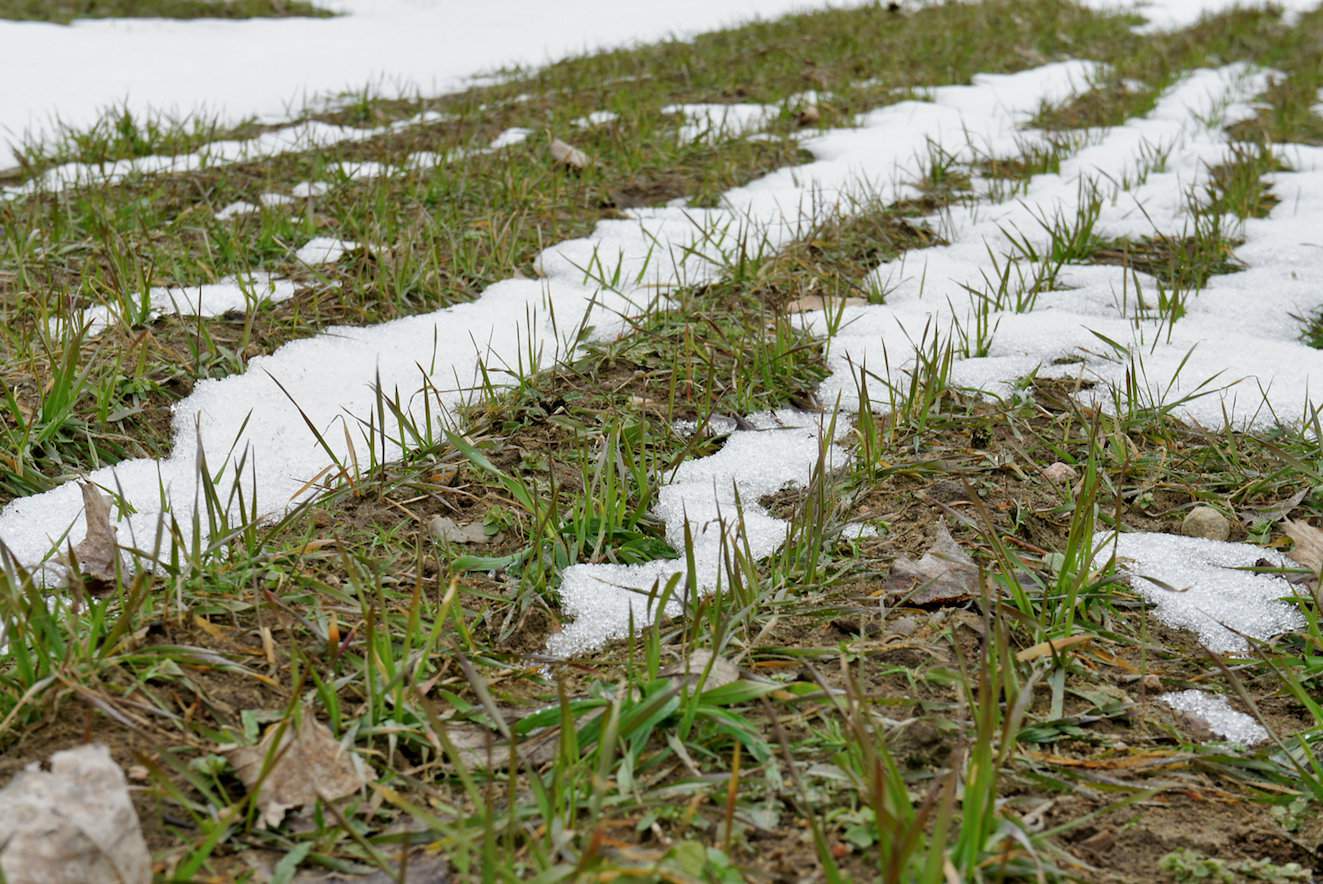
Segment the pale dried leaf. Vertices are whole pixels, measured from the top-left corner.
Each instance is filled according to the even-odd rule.
[[[294,878],[294,884],[443,884],[451,879],[448,864],[445,857],[425,852],[419,852],[409,857],[408,862],[387,872],[380,870],[364,876],[336,873],[301,873]]]
[[[11,884],[46,884],[50,882],[123,882],[127,884],[147,884],[152,880],[151,860],[123,774],[104,746],[90,744],[53,754],[48,772],[33,764],[18,773],[0,793],[0,875]]]
[[[461,525],[451,518],[437,515],[432,517],[429,524],[430,531],[435,538],[453,543],[466,544],[485,543],[489,539],[483,524],[477,522]]]
[[[116,530],[112,524],[109,498],[102,494],[93,483],[80,482],[80,488],[84,502],[84,513],[87,531],[84,539],[72,550],[80,571],[94,594],[107,591],[113,588],[116,578],[116,568],[119,558]]]
[[[577,170],[585,169],[592,161],[586,153],[558,139],[552,139],[549,149],[552,157],[556,162]]]
[[[457,750],[461,763],[467,768],[500,769],[507,767],[510,761],[509,742],[490,729],[468,722],[448,722],[445,727],[446,735]],[[554,729],[548,730],[522,738],[518,744],[518,755],[524,761],[537,766],[555,759],[558,749],[558,736]]]
[[[869,303],[867,299],[853,296],[843,297],[826,297],[820,294],[807,294],[793,300],[786,307],[787,313],[799,313],[817,310],[838,310],[845,306],[865,306]]]
[[[696,686],[704,671],[708,670],[706,680],[703,684],[703,691],[712,690],[739,680],[741,676],[738,667],[728,660],[705,649],[696,649],[691,652],[688,658],[678,666],[661,673],[665,676],[683,678],[691,685]]]
[[[367,780],[362,762],[336,740],[327,727],[310,714],[303,714],[297,724],[271,725],[257,747],[233,747],[226,754],[238,777],[250,791],[257,789],[256,799],[263,824],[270,827],[279,826],[287,810],[313,804],[317,800],[334,801],[352,795],[364,786]],[[268,756],[278,740],[274,759],[264,780],[262,774]]]
[[[1293,560],[1316,575],[1323,571],[1323,532],[1306,522],[1294,520],[1285,520],[1282,524],[1282,529],[1292,540],[1294,545],[1288,554]]]
[[[953,538],[948,530],[945,519],[938,521],[934,542],[918,562],[905,557],[898,559],[883,582],[888,594],[904,596],[910,604],[921,605],[952,603],[971,599],[978,595],[978,567]]]
[[[1284,500],[1272,505],[1258,509],[1244,511],[1239,514],[1241,521],[1248,525],[1263,523],[1274,525],[1289,516],[1291,512],[1303,502],[1304,498],[1312,492],[1312,487],[1307,486]]]

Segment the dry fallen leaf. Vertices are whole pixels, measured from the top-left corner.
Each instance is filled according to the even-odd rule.
[[[46,884],[50,882],[121,882],[125,884],[148,884],[152,880],[151,859],[122,773],[105,746],[89,744],[53,754],[48,772],[35,763],[20,771],[0,793],[0,877],[12,884]]]
[[[741,678],[739,668],[723,657],[715,655],[707,649],[696,649],[691,652],[687,661],[683,661],[680,665],[661,673],[662,675],[686,679],[692,685],[697,685],[698,681],[711,662],[711,666],[703,686],[704,691],[713,690],[736,681]]]
[[[116,531],[112,524],[109,499],[100,492],[94,484],[81,481],[80,486],[84,502],[84,512],[87,529],[84,539],[74,548],[73,553],[88,590],[96,596],[114,589],[119,558]]]
[[[1282,522],[1282,531],[1293,540],[1293,547],[1288,554],[1293,560],[1316,575],[1323,571],[1323,532],[1305,522],[1289,519]]]
[[[799,313],[817,310],[838,310],[845,306],[866,306],[869,302],[864,298],[850,296],[842,298],[834,297],[825,297],[820,294],[807,294],[792,301],[786,307],[787,313]]]
[[[1275,504],[1263,508],[1243,511],[1239,514],[1241,521],[1248,525],[1263,523],[1274,525],[1286,517],[1312,492],[1313,488],[1308,486],[1298,492]]]
[[[552,139],[549,149],[552,157],[556,162],[580,171],[590,165],[591,160],[586,153],[558,139]]]
[[[327,727],[310,714],[304,713],[296,724],[271,725],[257,747],[243,746],[227,749],[226,754],[238,777],[250,791],[257,789],[256,798],[263,826],[278,827],[288,810],[312,804],[318,799],[334,801],[356,793],[367,781],[363,763],[336,740]],[[263,767],[278,737],[279,744],[267,775],[262,779]]]
[[[448,862],[443,856],[421,851],[409,856],[408,861],[387,871],[378,870],[366,876],[337,873],[303,873],[294,878],[294,884],[443,884],[451,880]]]
[[[499,769],[508,766],[510,759],[509,743],[498,734],[485,727],[468,722],[448,722],[445,726],[445,733],[457,751],[460,760],[466,768]],[[518,752],[521,759],[534,765],[541,765],[555,759],[559,746],[558,736],[554,728],[522,738],[518,744]]]
[[[463,544],[486,543],[489,538],[483,524],[477,522],[461,525],[451,518],[437,515],[432,517],[429,524],[429,529],[435,538],[453,543]]]
[[[1027,662],[1041,657],[1052,656],[1077,645],[1091,642],[1095,636],[1085,634],[1081,634],[1072,636],[1041,642],[1018,652],[1015,659],[1019,662]]]
[[[969,600],[978,594],[978,567],[951,536],[944,519],[938,521],[935,540],[918,562],[905,557],[898,558],[883,583],[888,594],[905,596],[908,603],[916,605],[944,604]]]

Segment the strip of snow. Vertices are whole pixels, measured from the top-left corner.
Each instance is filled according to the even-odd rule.
[[[1057,291],[1042,292],[1027,310],[994,310],[986,320],[995,331],[985,357],[958,360],[953,373],[958,383],[1006,395],[1015,381],[1035,370],[1043,377],[1078,377],[1096,384],[1082,398],[1109,409],[1111,391],[1136,374],[1152,405],[1162,404],[1184,420],[1207,426],[1264,426],[1299,419],[1311,405],[1310,391],[1323,385],[1323,354],[1302,343],[1297,319],[1323,307],[1323,278],[1319,262],[1323,225],[1323,150],[1292,145],[1281,152],[1295,171],[1269,176],[1282,203],[1266,218],[1239,223],[1245,242],[1234,255],[1248,266],[1241,272],[1216,276],[1188,299],[1185,316],[1171,326],[1156,313],[1156,279],[1115,266],[1064,266]],[[855,409],[859,366],[879,371],[887,355],[901,365],[929,322],[944,335],[955,323],[969,330],[998,273],[988,253],[1016,266],[1015,279],[1032,277],[1033,262],[1015,259],[1010,237],[1025,238],[1041,253],[1051,242],[1041,223],[1075,219],[1091,186],[1105,197],[1094,230],[1108,237],[1187,233],[1189,191],[1207,179],[1207,168],[1229,156],[1221,124],[1244,115],[1253,96],[1265,87],[1269,72],[1233,64],[1220,70],[1196,72],[1168,91],[1151,114],[1106,132],[1062,165],[1060,174],[1036,176],[1025,194],[1003,203],[956,207],[937,219],[951,244],[912,252],[877,269],[872,283],[886,294],[886,304],[845,308],[843,331],[830,342],[829,364],[834,371],[819,395]],[[824,336],[830,327],[820,311],[805,317],[811,329]],[[976,144],[958,155],[998,155]],[[870,385],[878,406],[885,406],[882,383]],[[1119,352],[1103,342],[1100,335],[1123,346]]]
[[[210,317],[245,311],[262,303],[280,303],[293,297],[297,288],[294,282],[259,270],[240,276],[228,276],[216,283],[191,286],[153,287],[149,293],[146,322],[166,314]],[[313,237],[293,254],[297,260],[309,266],[332,264],[347,252],[359,248],[357,243],[326,237]],[[96,336],[106,330],[119,317],[119,308],[106,305],[97,305],[81,311],[74,323],[85,325],[87,337]]]
[[[572,123],[573,126],[580,129],[589,129],[615,122],[620,116],[614,112],[605,110],[598,110],[576,119]]]
[[[56,192],[69,188],[112,183],[137,175],[187,172],[270,158],[289,153],[325,149],[339,144],[359,142],[422,124],[445,119],[444,115],[433,112],[425,112],[410,118],[380,127],[364,129],[310,121],[266,132],[249,139],[223,140],[208,143],[192,153],[173,155],[154,155],[102,163],[67,163],[54,167],[23,183],[0,191],[0,196],[12,198],[38,192]],[[0,33],[6,26],[0,22]]]
[[[154,287],[149,291],[146,317],[148,321],[162,315],[173,314],[207,317],[219,316],[232,312],[241,312],[262,303],[279,303],[292,297],[295,292],[295,283],[261,272],[254,272],[241,277],[226,277],[216,283],[193,286]],[[99,335],[119,319],[119,308],[106,305],[97,305],[83,310],[74,321],[76,325],[85,326],[87,337]]]
[[[1281,554],[1252,545],[1154,533],[1116,534],[1115,549],[1119,570],[1135,591],[1155,606],[1155,616],[1167,626],[1193,631],[1204,646],[1217,653],[1243,653],[1250,647],[1246,638],[1263,641],[1304,626],[1305,620],[1296,606],[1285,600],[1295,596],[1295,588],[1281,576],[1252,571],[1261,562],[1269,568],[1287,568],[1291,565]],[[1095,537],[1104,558],[1111,549],[1109,534]]]
[[[762,129],[779,116],[779,107],[761,104],[743,103],[719,104],[674,104],[663,107],[660,113],[679,115],[684,117],[677,138],[683,144],[700,142],[713,143],[720,140],[733,138]]]
[[[1213,734],[1229,742],[1245,746],[1252,746],[1266,741],[1269,737],[1268,731],[1252,717],[1234,709],[1224,697],[1195,689],[1163,694],[1158,699],[1176,711],[1183,713],[1205,724]]]
[[[531,129],[515,127],[504,130],[490,143],[490,149],[497,150],[517,145],[523,143],[532,133]]]
[[[296,184],[291,190],[291,194],[297,198],[313,198],[323,195],[330,190],[330,186],[327,182],[315,181],[307,181]]]
[[[721,209],[660,208],[634,211],[625,219],[600,222],[590,237],[554,245],[536,261],[543,280],[508,280],[489,287],[476,301],[375,326],[332,328],[250,361],[245,374],[201,382],[175,409],[173,450],[166,460],[138,459],[93,472],[88,479],[123,495],[132,512],[118,521],[121,542],[150,551],[167,508],[188,542],[198,493],[197,456],[204,451],[211,471],[227,487],[237,458],[248,452],[244,475],[245,503],[261,516],[277,514],[316,491],[306,484],[324,474],[331,461],[304,421],[316,426],[340,464],[367,462],[369,444],[380,461],[398,458],[408,441],[394,437],[396,422],[369,438],[365,428],[377,408],[376,380],[388,396],[401,391],[404,406],[420,423],[465,400],[486,377],[499,384],[570,354],[585,324],[598,339],[616,336],[630,327],[627,321],[677,286],[713,280],[723,272],[726,254],[748,241],[773,249],[800,236],[865,183],[892,198],[907,194],[928,141],[961,142],[969,130],[1008,151],[1013,145],[1015,126],[1045,102],[1063,100],[1094,71],[1088,62],[1067,62],[1006,76],[978,76],[972,85],[934,88],[932,102],[904,102],[869,114],[862,129],[830,131],[805,143],[820,158],[814,163],[782,170],[728,193]],[[37,566],[56,547],[82,539],[81,495],[75,482],[10,502],[0,513],[0,537],[24,565]],[[44,573],[57,580],[60,569],[52,566]],[[429,393],[410,396],[427,382]],[[606,639],[580,632],[585,641]]]
[[[700,593],[705,595],[723,582],[724,564],[734,553],[747,551],[756,559],[771,555],[784,543],[790,523],[773,516],[757,501],[785,487],[806,485],[818,460],[822,438],[821,417],[791,410],[754,414],[748,419],[754,428],[733,433],[718,453],[682,463],[671,480],[662,488],[653,514],[665,521],[668,544],[684,551],[686,524],[692,533],[695,580]],[[684,612],[686,563],[683,558],[632,565],[604,564],[578,565],[565,570],[560,587],[561,611],[573,620],[549,640],[548,652],[556,656],[570,656],[600,647],[605,641],[626,635],[632,617],[636,628],[651,623],[658,613],[656,605],[649,604],[649,594],[676,578],[679,582],[664,612],[671,617]],[[832,444],[825,458],[829,469],[843,465],[847,458],[842,448]]]
[[[79,21],[70,27],[32,22],[0,22],[0,82],[24,86],[0,91],[0,170],[15,163],[8,141],[27,133],[37,136],[51,133],[55,116],[68,125],[85,128],[95,123],[105,107],[119,104],[138,116],[158,112],[181,116],[202,111],[228,126],[247,118],[288,117],[290,105],[321,104],[321,96],[360,92],[368,86],[387,98],[458,89],[474,74],[505,65],[541,64],[595,49],[694,34],[758,16],[768,17],[828,5],[824,0],[673,0],[658,4],[632,4],[624,15],[617,0],[565,0],[555,3],[530,3],[525,0],[489,0],[476,4],[430,3],[419,0],[334,0],[325,4],[343,16],[329,19],[175,20],[148,19]]]
[[[1196,24],[1201,18],[1240,9],[1275,7],[1281,9],[1286,15],[1286,21],[1292,22],[1301,14],[1317,7],[1317,0],[1208,0],[1128,0],[1121,2],[1114,0],[1085,0],[1083,5],[1099,11],[1129,10],[1145,18],[1146,23],[1134,29],[1141,34],[1182,29]]]
[[[335,238],[318,236],[310,240],[295,252],[295,258],[302,263],[309,265],[323,265],[335,263],[346,253],[358,248],[358,244],[351,241],[341,240]]]
[[[253,204],[245,201],[236,201],[225,206],[216,212],[215,217],[220,220],[226,220],[243,215],[251,214],[259,211],[259,206]]]
[[[845,308],[844,329],[830,338],[831,375],[818,393],[823,402],[839,401],[847,412],[857,409],[856,374],[865,365],[875,374],[874,391],[901,380],[913,364],[915,345],[930,327],[944,337],[954,322],[978,306],[990,255],[1010,252],[1010,236],[1032,241],[1041,255],[1049,238],[1037,221],[1075,216],[1085,175],[1110,184],[1110,200],[1102,209],[1098,228],[1112,235],[1142,235],[1157,227],[1170,233],[1185,222],[1188,188],[1206,176],[1206,165],[1226,157],[1221,127],[1248,112],[1248,102],[1266,86],[1268,73],[1241,64],[1196,73],[1170,90],[1147,117],[1102,134],[1097,143],[1064,163],[1061,174],[1036,177],[1026,197],[996,206],[984,204],[951,211],[940,219],[954,243],[906,256],[923,266],[886,265],[879,271],[889,292],[886,304]],[[1227,570],[1229,566],[1251,564],[1264,554],[1260,549],[1154,535],[1126,535],[1116,542],[1124,555],[1141,557],[1139,572],[1178,582],[1194,577],[1194,588],[1153,599],[1164,622],[1195,630],[1216,650],[1243,650],[1242,634],[1265,638],[1300,626],[1300,613],[1279,598],[1292,592],[1282,579]],[[998,328],[990,357],[958,360],[954,375],[963,383],[999,391],[1034,370],[1044,370],[1057,355],[1080,359],[1099,344],[1092,330],[1100,324],[1113,339],[1144,345],[1153,358],[1156,322],[1123,302],[1123,273],[1116,268],[1081,267],[1064,270],[1063,284],[1071,290],[1044,293],[1040,309],[991,316]],[[631,612],[636,627],[651,621],[645,595],[658,579],[675,573],[673,564],[655,562],[636,566],[579,565],[566,571],[561,590],[564,608],[578,617],[549,645],[553,654],[583,653],[625,633]],[[749,449],[714,482],[715,488],[741,488],[751,475],[766,485],[764,470],[778,470],[786,482],[802,481],[809,455],[793,460],[769,444],[763,451]],[[965,162],[998,154],[1016,134],[967,108],[968,139],[933,139]],[[1323,206],[1323,188],[1297,208],[1306,218],[1275,213],[1263,235],[1298,244]],[[672,542],[683,533],[685,510],[705,512],[712,493],[685,486],[685,506],[658,507]],[[694,543],[705,564],[693,575],[701,592],[713,589],[720,579],[719,536]],[[1231,343],[1244,331],[1243,306],[1209,354],[1221,364],[1239,358],[1244,346]],[[869,140],[880,130],[902,137],[894,106],[865,119],[856,137]],[[1225,322],[1217,310],[1193,307],[1176,328],[1200,333],[1206,323]],[[1306,368],[1323,378],[1323,358],[1286,338],[1276,343],[1297,353]],[[805,142],[821,158],[849,139],[835,135]],[[1235,418],[1240,404],[1242,422],[1254,422],[1253,404],[1225,398],[1218,404]],[[826,338],[834,331],[822,310],[806,315],[810,327]],[[1268,357],[1254,356],[1260,377],[1271,378],[1280,367]],[[1318,263],[1296,291],[1312,287],[1314,298],[1321,298]],[[1163,362],[1153,380],[1169,386],[1176,366]],[[1290,385],[1284,394],[1308,400],[1308,386]],[[892,198],[903,189],[874,185],[875,194]],[[874,406],[885,411],[887,398],[879,393]],[[1250,262],[1281,273],[1275,262]],[[767,195],[759,190],[749,202],[758,205]],[[1161,561],[1145,553],[1164,550]],[[730,441],[746,439],[741,430]]]

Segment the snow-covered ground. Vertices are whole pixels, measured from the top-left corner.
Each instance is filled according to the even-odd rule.
[[[131,19],[83,20],[68,26],[34,22],[0,22],[0,103],[0,170],[14,164],[11,141],[26,134],[50,133],[54,119],[80,128],[94,123],[105,108],[118,104],[138,113],[206,113],[231,123],[251,116],[281,122],[308,103],[373,84],[381,94],[433,94],[455,88],[467,78],[510,64],[540,63],[591,50],[678,35],[690,35],[756,17],[771,18],[794,10],[862,4],[865,0],[490,0],[470,3],[442,0],[315,0],[341,16],[327,19],[179,20]],[[1267,0],[1084,0],[1098,9],[1133,8],[1148,19],[1149,28],[1176,28],[1235,5],[1261,5]],[[1312,8],[1312,0],[1277,0],[1289,12]]]
[[[252,360],[245,374],[201,383],[174,411],[175,450],[164,460],[134,460],[94,472],[88,479],[118,491],[133,514],[121,520],[121,542],[150,550],[167,509],[188,534],[198,502],[198,454],[204,454],[213,473],[246,457],[242,483],[258,492],[246,502],[262,515],[278,514],[337,463],[399,457],[405,440],[364,432],[382,391],[402,391],[404,408],[422,423],[463,399],[487,370],[529,371],[566,356],[582,325],[601,338],[623,333],[629,318],[676,287],[718,276],[723,265],[700,257],[735,245],[751,228],[771,250],[802,236],[812,223],[857,204],[860,190],[886,202],[912,195],[932,141],[960,159],[1015,155],[1026,135],[1019,127],[1045,102],[1061,101],[1089,82],[1095,66],[1077,60],[931,90],[931,101],[897,103],[862,117],[857,128],[827,131],[804,140],[816,162],[779,171],[728,193],[716,210],[657,207],[601,223],[590,237],[552,246],[537,261],[542,278],[500,281],[473,302],[372,327],[334,328]],[[1151,300],[1156,281],[1113,267],[1074,267],[1063,270],[1063,286],[1019,312],[997,307],[986,354],[958,360],[956,381],[1000,393],[1030,371],[1096,380],[1099,394],[1139,367],[1154,390],[1180,397],[1212,376],[1224,390],[1183,404],[1176,413],[1198,422],[1264,423],[1304,413],[1323,380],[1323,355],[1301,344],[1289,319],[1323,306],[1318,231],[1323,230],[1323,150],[1291,147],[1281,151],[1292,170],[1272,176],[1281,202],[1268,217],[1244,223],[1243,273],[1215,278],[1174,326],[1134,301],[1137,281]],[[987,302],[977,291],[990,272],[989,255],[1008,251],[1008,232],[1043,241],[1037,220],[1074,217],[1090,180],[1106,193],[1097,228],[1110,235],[1183,232],[1190,189],[1227,151],[1223,130],[1267,86],[1267,72],[1244,65],[1195,72],[1169,90],[1150,115],[1103,132],[1052,175],[1037,176],[1019,198],[954,208],[939,219],[950,245],[917,251],[875,273],[889,291],[886,304],[847,307],[840,332],[819,312],[805,317],[808,328],[832,339],[824,399],[857,408],[854,381],[862,364],[879,373],[889,360],[893,378],[911,362],[912,343],[931,322],[944,335]],[[756,12],[770,14],[802,3],[680,0],[657,13],[613,17],[595,31],[605,0],[569,0],[582,17],[558,5],[541,28],[542,5],[483,3],[460,27],[431,4],[404,0],[351,0],[348,17],[327,22],[102,23],[53,32],[46,26],[0,25],[0,41],[12,42],[12,27],[30,27],[36,43],[114,34],[93,57],[105,63],[111,82],[141,63],[132,40],[197,39],[199,60],[242,30],[282,60],[242,97],[230,92],[224,64],[202,86],[188,65],[179,76],[162,77],[161,60],[133,98],[158,109],[183,96],[207,96],[227,113],[264,112],[280,90],[336,88],[329,78],[369,76],[365,53],[392,34],[392,72],[403,80],[436,85],[523,52],[523,59],[660,34],[681,20],[696,28]],[[719,454],[687,463],[662,493],[660,511],[673,544],[694,524],[699,589],[715,587],[738,491],[753,552],[766,556],[782,542],[786,525],[757,508],[760,495],[808,479],[824,442],[818,416],[783,412],[748,417],[756,429],[737,431]],[[552,643],[556,653],[587,651],[649,619],[640,594],[679,571],[675,562],[637,566],[580,566],[565,572],[562,609],[574,620]],[[73,483],[11,503],[0,512],[0,538],[29,566],[82,535],[80,489]],[[1251,629],[1228,614],[1262,606],[1275,587],[1228,578],[1227,593],[1256,591],[1212,612],[1190,599],[1171,624],[1194,629],[1216,650],[1240,647],[1218,630],[1224,624],[1261,639],[1290,626],[1286,614]],[[151,308],[207,314],[243,287],[216,293],[160,292]],[[318,68],[336,33],[364,42],[350,67]],[[65,112],[62,93],[16,99],[9,91],[0,112],[40,99]],[[1161,9],[1176,25],[1196,7],[1175,3]],[[1101,345],[1098,333],[1129,348],[1133,361]],[[70,113],[92,115],[96,104],[69,101]],[[297,64],[275,50],[276,33],[289,45]],[[483,37],[503,21],[512,40]],[[1141,564],[1152,543],[1129,550]],[[592,269],[621,280],[605,287]],[[828,443],[828,462],[842,455]]]
[[[107,106],[123,105],[135,112],[187,113],[200,110],[232,123],[251,115],[277,122],[319,97],[374,85],[381,95],[443,92],[461,86],[464,79],[511,64],[539,64],[587,51],[715,29],[757,17],[768,18],[812,7],[859,5],[860,0],[514,0],[323,0],[318,4],[343,15],[324,19],[186,20],[124,19],[79,21],[70,26],[29,22],[0,22],[0,83],[9,84],[0,91],[0,170],[14,164],[10,140],[27,132],[47,132],[55,118],[76,126],[90,126]]]

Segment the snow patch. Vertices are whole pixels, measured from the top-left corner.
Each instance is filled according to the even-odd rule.
[[[1155,616],[1167,626],[1193,631],[1204,646],[1217,653],[1243,653],[1249,649],[1248,639],[1263,641],[1304,626],[1304,616],[1287,600],[1295,596],[1295,588],[1279,575],[1254,572],[1256,567],[1289,568],[1291,563],[1280,553],[1251,545],[1155,533],[1116,534],[1114,548],[1120,572],[1136,592],[1155,606]],[[1102,557],[1111,550],[1110,535],[1098,535],[1094,542],[1102,547]]]
[[[1252,717],[1234,709],[1224,697],[1195,689],[1189,689],[1184,691],[1162,694],[1158,699],[1168,706],[1205,724],[1213,734],[1229,742],[1251,747],[1269,739],[1268,731]]]
[[[662,107],[661,113],[669,115],[680,115],[683,120],[677,136],[681,144],[688,144],[700,142],[710,144],[722,140],[734,138],[760,130],[778,117],[779,107],[760,104],[741,103],[719,104],[675,104]]]

